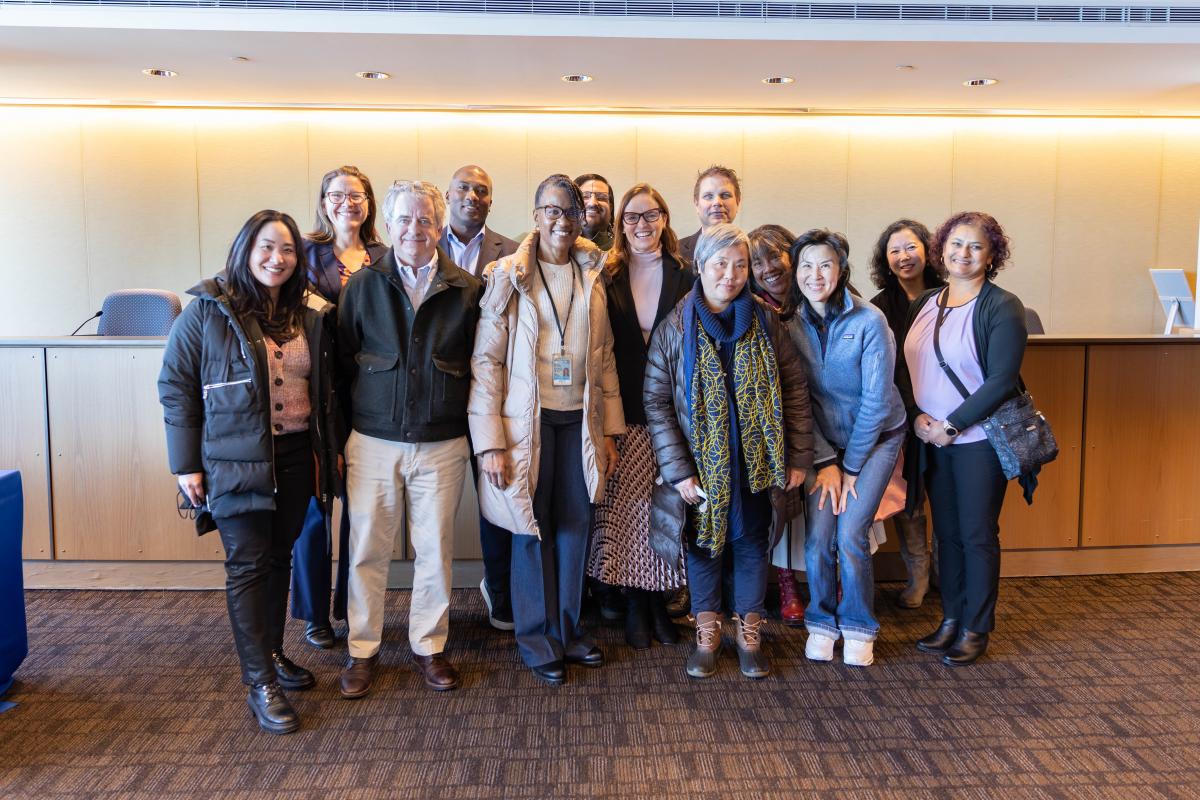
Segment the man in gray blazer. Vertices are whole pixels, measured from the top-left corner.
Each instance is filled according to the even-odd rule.
[[[479,278],[488,264],[516,251],[518,243],[487,228],[486,223],[493,199],[491,179],[483,169],[474,165],[460,167],[454,174],[446,192],[448,220],[440,239],[441,247],[460,268]],[[496,629],[510,631],[514,629],[510,592],[511,534],[488,521],[481,514],[479,518],[481,547],[485,572],[480,588],[488,610],[490,624]]]
[[[454,174],[446,192],[448,222],[441,235],[440,243],[443,249],[460,268],[477,277],[481,277],[485,265],[516,251],[518,243],[485,227],[493,199],[491,179],[482,168],[472,165],[460,167]]]

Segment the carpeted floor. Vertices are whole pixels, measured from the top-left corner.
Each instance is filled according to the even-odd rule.
[[[547,688],[521,667],[508,637],[487,627],[478,591],[456,591],[449,655],[463,672],[464,687],[441,696],[426,689],[410,666],[404,624],[408,593],[390,592],[381,679],[363,701],[344,701],[335,692],[340,652],[316,652],[300,641],[301,626],[289,626],[289,653],[318,674],[319,687],[293,696],[305,724],[294,736],[260,734],[244,704],[222,594],[214,592],[29,592],[30,654],[7,698],[17,705],[0,714],[0,798],[509,798],[594,797],[768,798],[1200,798],[1200,683],[1196,663],[1200,573],[1003,581],[999,630],[985,662],[953,671],[911,646],[938,621],[936,595],[920,612],[897,611],[885,586],[877,603],[883,630],[872,668],[806,662],[803,631],[771,628],[772,677],[757,682],[743,679],[729,650],[717,678],[692,681],[682,671],[689,645],[633,653],[615,629],[597,629],[610,663],[599,671],[573,669],[564,688]]]

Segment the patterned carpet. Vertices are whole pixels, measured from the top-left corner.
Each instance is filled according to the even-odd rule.
[[[1195,661],[1200,613],[1200,573],[1003,581],[999,633],[985,662],[951,671],[910,644],[937,622],[936,597],[918,612],[901,612],[891,602],[895,587],[882,587],[878,606],[883,629],[875,666],[864,670],[805,661],[802,632],[771,628],[774,675],[759,683],[743,679],[728,653],[716,678],[697,683],[682,673],[687,645],[633,654],[615,629],[598,630],[610,664],[598,671],[573,670],[565,688],[545,687],[520,666],[509,639],[487,627],[477,591],[456,591],[449,654],[463,671],[464,688],[439,696],[426,689],[410,666],[404,632],[407,592],[390,593],[382,678],[364,701],[343,701],[336,693],[337,652],[315,652],[300,641],[300,626],[289,626],[289,653],[318,673],[318,688],[293,695],[305,725],[299,733],[278,738],[257,732],[245,705],[220,592],[29,592],[31,652],[7,698],[18,705],[0,714],[0,798],[429,798],[674,797],[699,798],[1200,798],[1200,682]]]

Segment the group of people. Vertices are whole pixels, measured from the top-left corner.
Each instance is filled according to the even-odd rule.
[[[284,691],[310,688],[316,678],[282,651],[287,599],[314,647],[335,646],[331,617],[347,620],[347,658],[338,686],[346,699],[367,696],[378,671],[389,566],[401,530],[415,553],[408,633],[414,667],[434,691],[456,689],[460,677],[447,655],[454,522],[468,468],[477,484],[485,578],[480,586],[493,627],[512,631],[521,660],[546,684],[563,684],[568,664],[598,669],[605,661],[582,620],[587,592],[625,617],[626,639],[636,649],[679,639],[667,605],[684,603],[696,627],[686,674],[701,679],[717,672],[726,614],[730,614],[740,672],[753,679],[770,674],[763,639],[769,572],[775,562],[784,623],[807,627],[806,657],[829,662],[840,639],[846,665],[869,666],[877,635],[872,564],[879,519],[893,513],[909,578],[899,603],[919,607],[931,580],[924,502],[931,505],[944,619],[917,647],[956,666],[982,656],[993,626],[999,574],[998,518],[1005,491],[1004,473],[979,424],[1017,390],[1026,334],[1022,304],[992,281],[1009,256],[1007,238],[991,215],[957,213],[932,233],[916,220],[901,219],[884,229],[872,255],[871,277],[880,292],[868,303],[850,282],[849,246],[844,235],[818,228],[797,236],[777,224],[744,232],[734,224],[742,197],[736,173],[720,165],[699,172],[693,192],[700,230],[679,240],[663,196],[649,183],[635,184],[619,198],[602,175],[549,175],[533,194],[532,229],[518,244],[486,227],[494,186],[478,165],[457,169],[444,192],[428,182],[396,180],[378,205],[368,176],[346,165],[321,179],[314,230],[304,236],[287,213],[259,211],[239,231],[222,272],[198,284],[168,340],[159,382],[171,468],[202,532],[217,529],[225,549],[229,615],[251,711],[264,731],[287,734],[301,724]],[[339,576],[332,573],[333,498],[341,496]],[[792,543],[800,547],[810,600],[801,601]],[[376,210],[381,211],[387,242],[376,238]]]

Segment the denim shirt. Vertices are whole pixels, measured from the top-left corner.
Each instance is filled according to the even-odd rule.
[[[844,472],[857,476],[881,435],[903,426],[906,420],[904,405],[893,381],[896,350],[894,338],[882,313],[867,302],[845,290],[843,306],[834,313],[828,313],[822,327],[806,302],[787,327],[806,367],[813,413],[816,443],[815,464],[836,460],[838,450],[844,450],[841,462]]]

